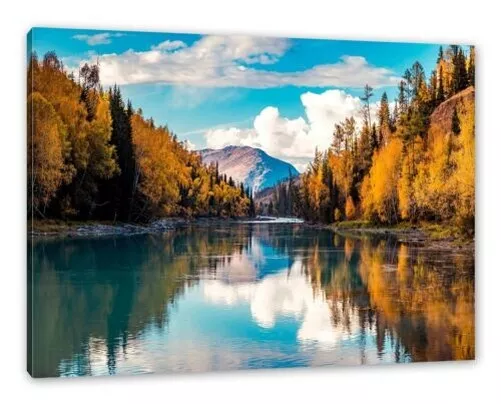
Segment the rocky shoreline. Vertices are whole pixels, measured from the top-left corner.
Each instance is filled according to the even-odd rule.
[[[82,237],[128,236],[146,234],[160,233],[182,227],[200,221],[199,219],[195,220],[182,218],[167,218],[156,220],[148,224],[118,223],[97,222],[81,223],[68,222],[38,221],[28,225],[28,234],[34,238],[57,237],[70,237],[68,238]],[[208,221],[209,219],[203,220]]]
[[[84,237],[129,236],[135,235],[160,233],[173,230],[195,224],[198,226],[210,226],[216,224],[227,224],[244,223],[269,222],[270,218],[265,217],[259,218],[242,218],[238,219],[230,218],[184,218],[176,217],[158,219],[147,224],[99,222],[70,222],[51,220],[38,220],[28,223],[28,235],[33,238],[39,238],[66,237],[71,238]]]

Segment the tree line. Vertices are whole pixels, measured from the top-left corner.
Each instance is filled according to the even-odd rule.
[[[474,114],[475,52],[472,46],[467,53],[460,46],[452,45],[444,49],[440,46],[436,67],[427,81],[423,66],[417,61],[405,72],[398,86],[397,97],[391,107],[386,91],[382,94],[376,113],[370,110],[374,90],[366,84],[362,98],[361,125],[353,116],[335,124],[330,147],[324,152],[317,151],[312,162],[296,184],[291,179],[277,186],[271,202],[260,209],[271,214],[291,213],[313,222],[331,223],[346,220],[363,219],[382,224],[394,224],[402,220],[413,222],[428,220],[453,223],[470,234],[474,232],[475,132]]]
[[[28,71],[28,215],[35,218],[90,219],[146,222],[155,217],[170,216],[210,216],[233,217],[254,215],[255,208],[250,190],[219,173],[217,165],[204,165],[199,154],[188,149],[167,126],[157,126],[153,120],[144,117],[141,109],[134,110],[130,101],[124,101],[119,87],[115,86],[106,91],[99,82],[99,66],[85,64],[79,69],[78,76],[65,70],[63,64],[54,52],[47,52],[41,61],[34,52],[30,58]]]

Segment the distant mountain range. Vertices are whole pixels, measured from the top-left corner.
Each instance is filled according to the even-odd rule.
[[[231,177],[239,183],[243,182],[245,187],[250,187],[254,193],[269,187],[273,186],[287,178],[291,175],[295,177],[300,174],[295,167],[289,163],[270,156],[267,153],[260,149],[247,146],[228,146],[222,149],[204,149],[199,151],[203,161],[205,164],[218,163],[220,173]]]

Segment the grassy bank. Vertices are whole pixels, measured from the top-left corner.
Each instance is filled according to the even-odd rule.
[[[97,225],[114,225],[114,223],[105,221],[101,222],[95,221],[69,221],[53,219],[38,219],[34,220],[28,220],[28,226],[27,224],[28,231],[43,233],[59,233],[72,230],[75,230],[82,226]]]
[[[474,236],[467,235],[458,227],[453,224],[447,223],[437,223],[427,222],[415,223],[403,222],[393,225],[378,225],[368,221],[358,220],[353,221],[345,221],[329,225],[330,229],[341,234],[360,235],[368,234],[381,235],[391,235],[397,237],[400,241],[419,243],[432,247],[441,248],[474,248]]]
[[[178,218],[173,218],[146,224],[125,223],[108,221],[97,221],[93,220],[85,221],[72,221],[53,219],[44,219],[28,220],[28,234],[37,237],[49,237],[53,236],[62,237],[78,237],[118,235],[123,235],[144,234],[168,230],[187,223],[188,219]]]

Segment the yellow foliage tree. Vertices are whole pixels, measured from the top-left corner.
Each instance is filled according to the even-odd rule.
[[[151,209],[158,214],[171,215],[179,213],[177,204],[180,199],[180,186],[187,186],[189,181],[189,168],[182,163],[175,153],[175,144],[170,134],[162,128],[155,128],[151,123],[146,121],[139,114],[135,114],[131,120],[136,160],[140,171],[140,178],[139,191],[146,197],[145,203]]]
[[[67,147],[65,140],[66,133],[64,126],[53,107],[40,93],[36,92],[30,95],[28,100],[28,192],[29,210],[33,209],[38,213],[44,214],[45,209],[63,181],[64,159]]]
[[[393,138],[386,147],[382,149],[374,155],[373,162],[369,175],[369,179],[362,186],[362,200],[369,197],[369,200],[363,202],[365,217],[371,216],[372,208],[381,222],[393,223],[398,220],[398,191],[397,189],[401,166],[403,143],[397,138]]]
[[[108,179],[117,174],[119,170],[116,160],[115,146],[110,145],[111,133],[111,117],[108,100],[100,97],[97,101],[97,106],[94,119],[89,125],[88,140],[89,162],[88,164],[90,173],[101,179]]]
[[[453,152],[452,159],[456,167],[452,177],[452,186],[456,188],[458,192],[458,197],[455,201],[454,205],[457,213],[457,217],[461,226],[471,232],[474,232],[475,202],[475,112],[474,100],[471,101],[461,106],[459,115],[460,123],[460,133],[458,137],[458,145],[457,150]]]
[[[346,218],[349,220],[351,220],[355,218],[356,216],[356,210],[355,205],[351,196],[349,196],[347,200],[345,210]]]

